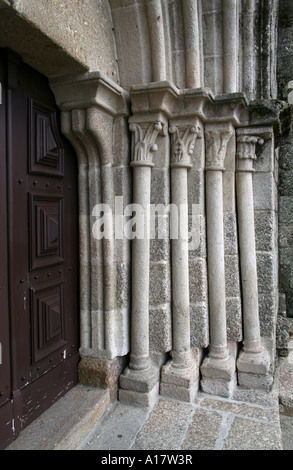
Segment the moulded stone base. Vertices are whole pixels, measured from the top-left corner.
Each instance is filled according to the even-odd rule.
[[[243,351],[240,352],[237,362],[237,368],[239,372],[243,372],[251,374],[267,375],[269,371],[270,367],[270,357],[268,352],[264,348],[263,351],[259,353],[251,353]]]
[[[151,391],[147,392],[140,392],[131,390],[119,389],[118,399],[122,403],[135,405],[139,405],[145,407],[151,407],[157,402],[159,395],[159,383],[157,383]]]
[[[175,366],[172,360],[162,367],[161,375],[160,394],[166,396],[188,402],[192,402],[196,396],[199,386],[199,373],[198,360],[191,364],[191,366],[186,368],[179,368]]]
[[[152,406],[157,399],[159,391],[159,369],[152,365],[147,370],[134,370],[127,367],[121,375],[120,378],[119,401],[126,403],[138,404],[144,406]]]
[[[196,380],[190,387],[186,387],[178,385],[165,383],[162,382],[160,385],[160,395],[168,397],[182,401],[191,403],[192,402],[193,402],[197,394],[199,387],[199,381],[197,378]]]
[[[206,393],[218,395],[226,397],[230,397],[234,392],[237,380],[236,379],[235,363],[234,359],[229,355],[226,359],[216,359],[207,357],[203,362],[201,369],[202,376],[201,385],[201,389]]]
[[[267,391],[271,389],[273,382],[273,376],[271,373],[271,358],[269,353],[266,347],[266,344],[262,344],[262,351],[259,353],[253,353],[242,350],[239,355],[237,362],[238,377],[238,381],[239,385],[248,388],[252,388],[261,389]]]

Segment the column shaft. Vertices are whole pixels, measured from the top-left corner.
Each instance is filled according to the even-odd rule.
[[[156,401],[159,389],[159,370],[152,362],[149,349],[149,287],[150,227],[150,209],[152,156],[157,150],[156,139],[159,133],[164,134],[164,127],[161,122],[156,121],[151,123],[145,122],[139,124],[135,123],[130,123],[130,129],[133,134],[132,149],[133,185],[133,202],[142,215],[137,219],[137,223],[143,223],[143,236],[135,237],[132,242],[132,300],[131,323],[131,339],[130,362],[120,377],[120,383],[119,400],[128,403],[133,403],[145,406],[150,406]],[[141,226],[136,232],[142,232]]]
[[[263,144],[263,139],[254,134],[256,129],[237,129],[237,169],[236,180],[237,202],[237,212],[239,236],[240,262],[242,285],[243,322],[244,332],[243,348],[237,361],[238,375],[238,380],[240,385],[249,386],[262,386],[271,379],[263,378],[268,375],[270,364],[270,359],[267,352],[263,347],[261,339],[260,330],[258,297],[257,264],[255,241],[254,210],[253,187],[253,181],[252,177],[253,167],[253,162],[256,158],[255,151],[256,144]]]
[[[150,242],[148,237],[145,235],[143,239],[134,238],[132,244],[132,303],[131,326],[131,348],[130,367],[134,369],[143,369],[148,368],[150,364],[149,357],[149,248]],[[140,205],[145,215],[147,214],[150,196],[151,167],[143,166],[135,166],[133,169],[133,202]],[[145,217],[145,223],[149,219]]]
[[[251,172],[237,172],[236,177],[237,195],[238,217],[239,242],[241,265],[243,308],[244,340],[244,350],[248,352],[260,352],[261,348],[260,339],[260,332],[258,306],[257,268],[256,263],[254,217],[252,178]]]
[[[207,236],[208,258],[208,273],[209,295],[210,319],[210,341],[211,345],[210,350],[210,357],[220,358],[224,358],[228,356],[227,345],[226,322],[225,284],[224,246],[223,217],[223,199],[222,176],[222,171],[216,170],[206,171],[206,199],[207,221]]]
[[[179,213],[179,238],[172,240],[172,287],[173,309],[173,348],[178,354],[190,351],[190,325],[189,302],[188,244],[188,222],[187,199],[187,168],[171,168],[171,180],[172,202],[178,209]]]
[[[173,330],[173,345],[171,354],[172,358],[162,369],[161,380],[161,393],[185,401],[192,401],[198,389],[198,359],[195,352],[191,350],[190,343],[189,274],[188,237],[188,182],[187,173],[191,166],[190,160],[193,153],[195,139],[199,131],[199,127],[187,122],[180,121],[171,126],[169,130],[173,135],[172,144],[171,169],[171,195],[172,205],[178,209],[179,217],[178,238],[172,239],[172,308]]]
[[[223,209],[223,178],[224,164],[228,143],[234,132],[232,124],[224,124],[206,125],[205,131],[206,143],[206,197],[207,231],[208,278],[209,294],[210,336],[210,343],[209,354],[201,366],[202,378],[201,384],[204,392],[228,396],[233,393],[236,381],[235,370],[235,362],[229,353],[227,342],[226,307],[224,246]]]

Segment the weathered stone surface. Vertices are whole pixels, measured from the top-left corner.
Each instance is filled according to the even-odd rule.
[[[134,450],[149,450],[178,448],[184,434],[186,423],[186,419],[188,419],[191,413],[192,409],[191,405],[165,400],[159,400],[154,409],[154,412],[144,426],[137,436],[134,444],[132,448]],[[170,428],[175,430],[170,434]]]
[[[188,428],[188,430],[182,443],[182,450],[213,450],[215,449],[221,426],[222,420],[223,419],[221,414],[215,411],[208,411],[200,409],[196,409],[193,415],[192,420]]]
[[[109,390],[110,398],[112,402],[117,398],[119,377],[126,364],[126,358],[116,358],[112,361],[108,360],[102,360],[95,357],[84,357],[80,362],[78,367],[79,381],[81,384]]]

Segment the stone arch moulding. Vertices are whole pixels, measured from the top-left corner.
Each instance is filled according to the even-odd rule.
[[[123,360],[119,358],[129,353],[129,323],[127,305],[117,311],[117,299],[118,284],[127,276],[129,266],[125,263],[124,272],[120,272],[123,263],[119,263],[119,250],[115,244],[113,215],[115,202],[114,167],[123,171],[123,165],[114,160],[113,142],[119,126],[129,114],[129,103],[128,94],[116,84],[98,72],[52,79],[50,84],[61,112],[62,131],[76,150],[78,163],[79,209],[80,269],[80,337],[81,345],[80,350],[81,360],[79,364],[79,379],[81,383],[109,389],[114,400],[117,394],[116,385]],[[95,216],[95,207],[100,204],[110,209],[107,215],[108,226],[111,232],[109,237],[98,239],[92,233]],[[127,240],[119,240],[122,244],[122,252],[127,252]],[[127,135],[120,132],[121,138],[127,139]],[[127,160],[127,154],[122,157]],[[129,186],[124,190],[129,192]]]

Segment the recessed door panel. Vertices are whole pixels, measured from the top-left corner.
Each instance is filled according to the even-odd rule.
[[[30,204],[30,224],[29,228],[30,246],[31,270],[39,268],[47,265],[59,263],[64,261],[63,256],[63,197],[45,195],[29,194]]]

